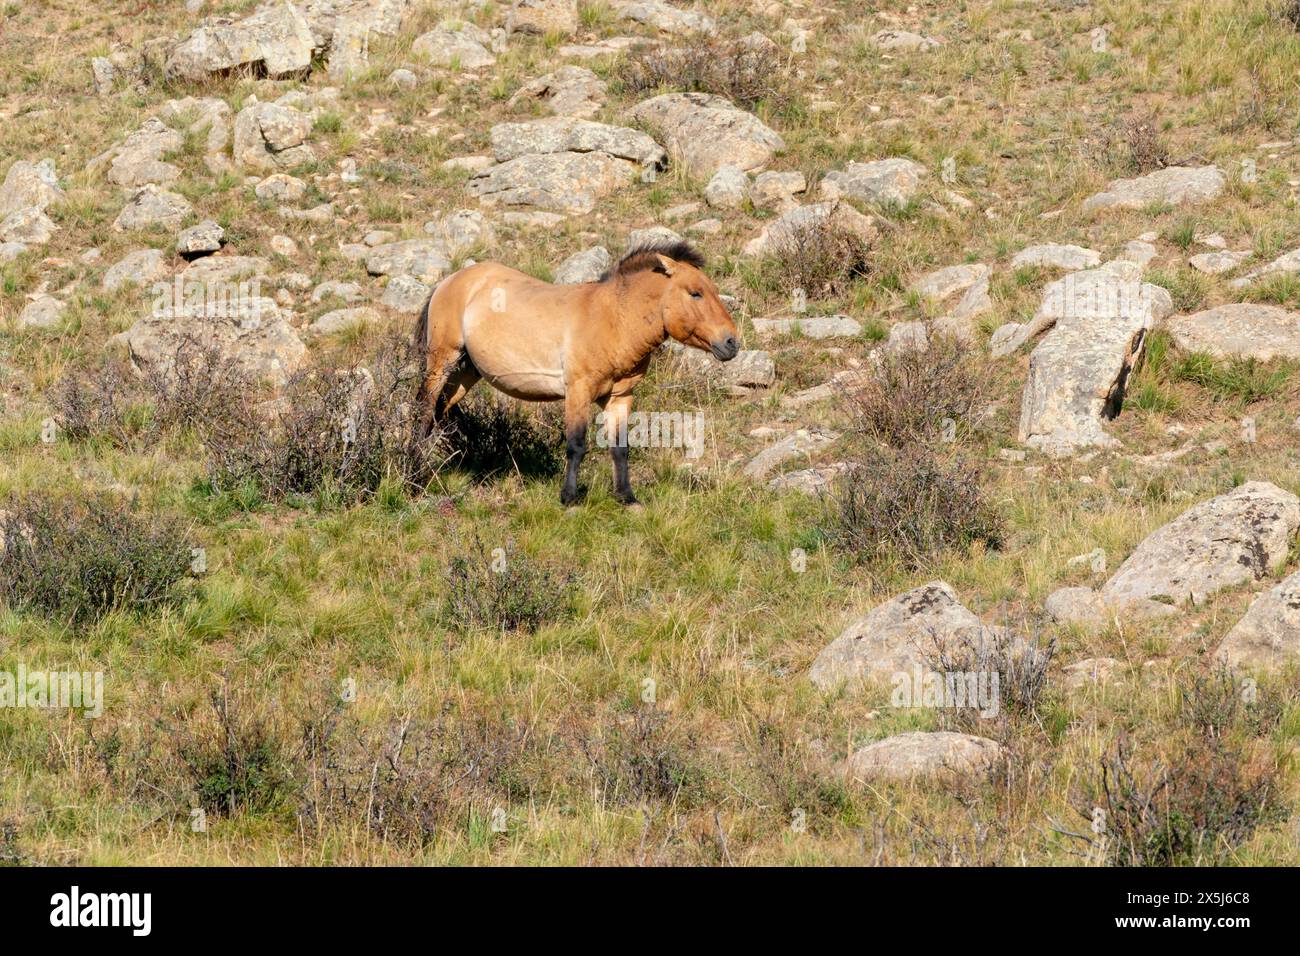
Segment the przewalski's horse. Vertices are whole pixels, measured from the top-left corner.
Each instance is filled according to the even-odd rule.
[[[643,246],[628,253],[596,283],[554,286],[497,263],[481,263],[461,270],[440,283],[420,316],[415,343],[424,350],[425,376],[420,391],[420,435],[427,435],[481,378],[506,395],[528,401],[564,401],[567,467],[560,499],[566,505],[577,500],[579,467],[585,452],[591,404],[596,403],[605,411],[606,434],[612,453],[615,496],[626,505],[637,503],[628,478],[627,422],[634,389],[646,372],[652,353],[668,338],[711,353],[726,362],[738,353],[737,329],[711,281],[702,271],[703,257],[684,241]]]

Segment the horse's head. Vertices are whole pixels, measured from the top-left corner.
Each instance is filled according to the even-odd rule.
[[[660,302],[665,331],[674,339],[685,345],[708,351],[722,361],[732,360],[739,352],[738,331],[713,282],[692,262],[674,258],[664,253],[657,253],[653,272],[663,274],[667,278]]]

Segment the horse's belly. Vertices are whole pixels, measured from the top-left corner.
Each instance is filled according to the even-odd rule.
[[[563,375],[559,372],[535,371],[511,371],[495,373],[488,372],[480,367],[479,371],[490,385],[513,398],[530,401],[548,401],[559,400],[564,397]]]

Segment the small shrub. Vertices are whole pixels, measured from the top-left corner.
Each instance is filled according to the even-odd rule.
[[[933,441],[950,423],[959,429],[968,424],[979,391],[980,373],[968,350],[954,339],[935,336],[927,350],[907,348],[886,352],[877,365],[870,369],[845,397],[855,432],[864,438],[897,448],[919,441]]]
[[[82,502],[72,502],[41,495],[22,499],[0,515],[0,602],[78,624],[90,622],[115,609],[145,611],[177,601],[180,582],[191,574],[191,549],[186,528],[172,518],[141,513],[125,501],[97,498]]]
[[[616,76],[625,91],[636,94],[663,88],[720,95],[748,109],[764,101],[775,106],[781,105],[787,98],[783,83],[787,74],[779,49],[774,45],[741,40],[714,39],[681,47],[654,46],[636,47],[619,62]]]
[[[955,456],[945,457],[925,445],[913,444],[899,449],[875,448],[853,462],[838,483],[832,498],[832,518],[827,537],[861,562],[897,557],[906,567],[919,567],[947,548],[963,549],[978,541],[992,548],[1001,545],[1001,522],[986,501],[977,466]]]
[[[449,561],[446,573],[448,593],[443,613],[450,626],[463,630],[475,627],[532,632],[545,623],[566,615],[572,604],[575,586],[571,576],[553,571],[510,547],[490,550],[476,538],[471,547],[464,548]]]
[[[833,214],[824,221],[795,224],[780,231],[773,242],[769,258],[784,279],[783,284],[789,289],[802,288],[811,299],[833,298],[845,294],[855,280],[870,273],[870,245],[863,237],[835,223]]]
[[[933,670],[945,674],[961,672],[997,676],[997,719],[1036,718],[1048,685],[1049,671],[1056,652],[1056,642],[1053,637],[1045,643],[1023,639],[1014,629],[1003,627],[980,627],[963,631],[950,641],[933,637],[928,653]],[[976,732],[984,716],[974,707],[939,710],[940,720],[947,728]]]
[[[1296,363],[1285,361],[1265,363],[1252,358],[1242,359],[1219,360],[1205,353],[1194,352],[1183,356],[1173,367],[1173,377],[1177,380],[1191,382],[1208,390],[1219,400],[1237,400],[1249,404],[1277,395],[1287,384],[1296,369]]]
[[[1134,175],[1140,175],[1170,166],[1168,150],[1159,130],[1159,122],[1155,114],[1146,114],[1111,124],[1103,128],[1092,143],[1092,161],[1106,170]]]
[[[254,415],[221,429],[210,429],[204,436],[210,459],[209,470],[211,485],[219,491],[251,484],[266,498],[279,499],[298,494],[335,494],[346,502],[371,495],[390,477],[408,488],[423,489],[446,459],[440,435],[418,440],[413,434],[419,410],[415,399],[420,369],[410,344],[394,337],[382,343],[369,367],[357,365],[339,369],[317,364],[292,375],[270,415]]]
[[[642,707],[625,719],[607,721],[598,735],[581,738],[580,745],[589,762],[597,786],[606,801],[622,805],[654,802],[691,804],[701,796],[705,784],[703,772],[690,758],[691,742],[678,739],[671,726],[668,712],[652,707]]]
[[[1278,17],[1285,23],[1295,30],[1300,31],[1300,0],[1281,0],[1277,12]]]
[[[179,726],[166,728],[173,756],[182,770],[184,781],[200,808],[213,815],[273,812],[287,805],[293,793],[293,781],[296,770],[292,754],[275,733],[268,720],[252,711],[248,705],[239,701],[232,702],[228,687],[224,686],[210,695],[211,713],[186,716]]]
[[[1161,866],[1204,863],[1224,859],[1261,827],[1285,818],[1286,810],[1279,793],[1280,778],[1276,764],[1248,757],[1245,751],[1220,737],[1194,734],[1169,767],[1157,759],[1144,766],[1135,766],[1129,744],[1122,739],[1100,759],[1096,776],[1084,785],[1074,801],[1076,812],[1094,825],[1092,834],[1070,834],[1087,842],[1090,854],[1116,866]]]
[[[56,422],[64,435],[75,442],[103,438],[122,448],[129,445],[142,429],[147,417],[140,408],[143,398],[139,385],[124,361],[110,358],[91,367],[76,367],[60,378],[50,396]]]

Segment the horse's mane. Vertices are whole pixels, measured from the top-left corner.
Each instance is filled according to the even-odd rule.
[[[704,256],[689,243],[684,240],[656,239],[641,243],[629,251],[609,270],[602,275],[599,281],[606,281],[617,276],[625,276],[653,269],[658,265],[658,256],[663,256],[678,262],[686,263],[698,269],[703,269],[705,262]]]

